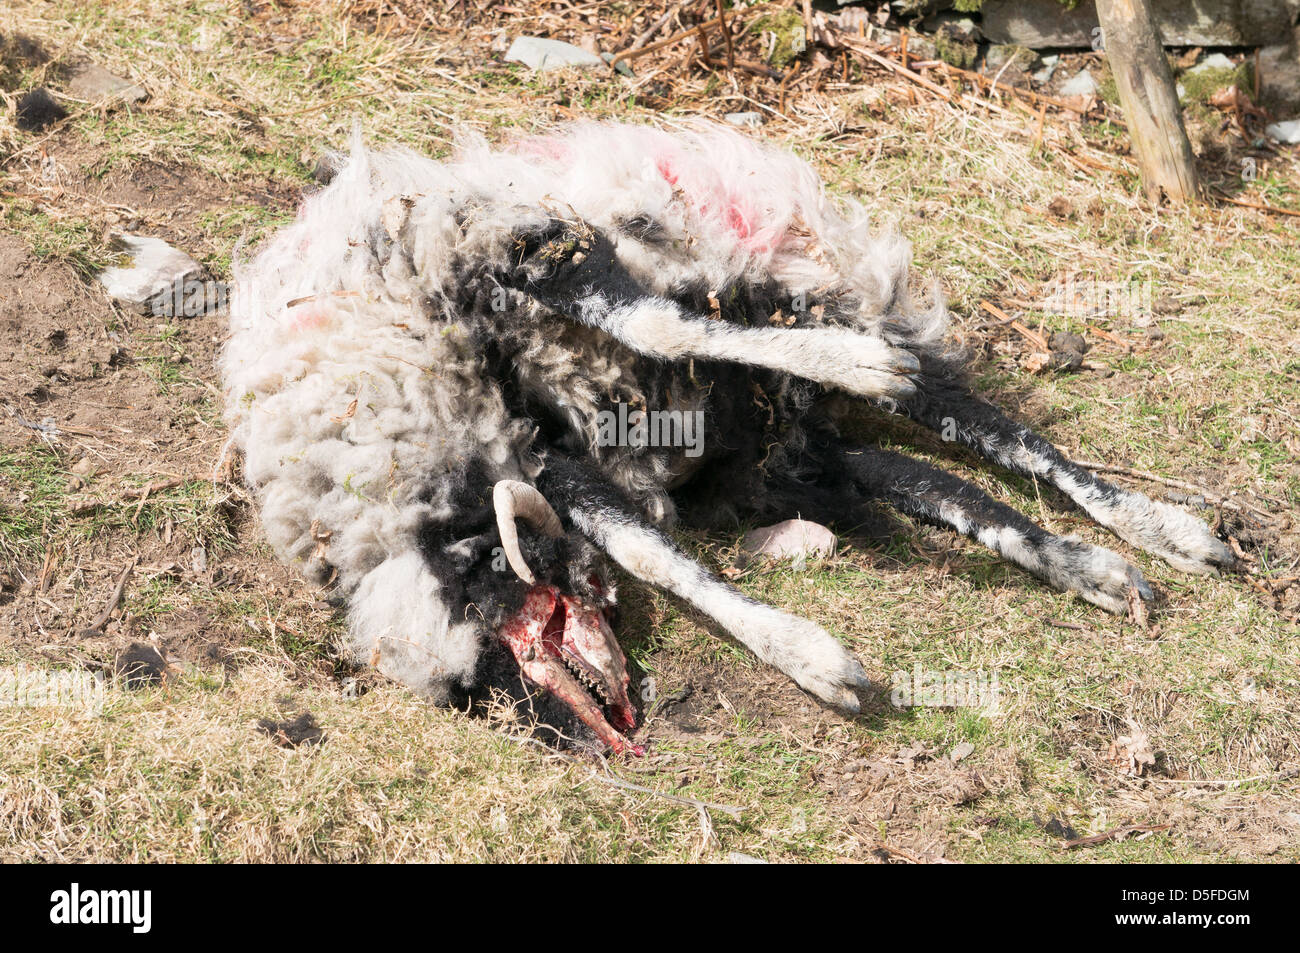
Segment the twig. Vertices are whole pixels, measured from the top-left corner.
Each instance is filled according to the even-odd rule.
[[[1286,781],[1300,775],[1300,768],[1292,768],[1264,774],[1260,774],[1238,779],[1219,779],[1167,778],[1153,777],[1146,780],[1159,783],[1217,786],[1231,786],[1262,781],[1269,782]]]
[[[179,486],[191,481],[190,477],[178,477],[170,479],[152,482],[142,487],[129,488],[122,491],[117,502],[126,501],[145,501],[154,493]],[[84,515],[105,506],[110,505],[110,501],[97,499],[75,501],[70,508],[73,515]]]
[[[1118,827],[1100,834],[1068,840],[1061,847],[1067,850],[1082,847],[1099,845],[1114,840],[1119,840],[1133,833],[1157,832],[1169,830],[1172,826],[1171,824],[1163,824],[1159,825],[1129,825]]]
[[[602,775],[593,772],[591,776],[602,783],[628,790],[651,795],[695,808],[699,810],[704,809],[722,812],[733,818],[740,818],[743,809],[738,807],[708,802],[673,794],[657,791],[650,788],[627,781],[615,775],[605,766],[606,774]]]
[[[935,94],[954,105],[960,106],[972,103],[995,113],[1003,115],[1011,115],[1010,111],[999,105],[988,100],[975,97],[967,97],[946,88],[902,66],[895,61],[877,52],[867,44],[842,34],[838,41],[847,48],[888,69]],[[951,68],[944,62],[945,74]]]
[[[735,70],[734,44],[730,29],[727,23],[724,5],[724,0],[716,0],[717,18],[719,22],[720,30],[725,40],[727,55],[728,70]]]
[[[634,59],[670,46],[697,33],[697,31],[706,30],[719,25],[722,21],[717,17],[709,20],[679,32],[665,39],[638,49],[629,49],[616,55],[608,62],[611,68],[620,62],[629,62]]]
[[[1247,503],[1243,500],[1234,500],[1199,485],[1145,471],[1119,465],[1107,464],[1095,461],[1075,460],[1076,465],[1094,472],[1116,474],[1154,482],[1200,495],[1206,499],[1229,508],[1247,510],[1271,520],[1273,514]]]
[[[650,27],[636,38],[627,50],[632,51],[639,49],[661,30],[674,16],[680,9],[680,3],[673,6],[666,12]]]
[[[1048,341],[1040,334],[1034,331],[987,300],[981,300],[981,307],[990,314],[1004,322],[1040,349],[1044,353],[1050,352]]]
[[[87,628],[101,632],[122,600],[128,578],[136,566],[137,558],[133,557],[130,563],[121,573],[112,592],[105,608],[102,612]]]
[[[1217,189],[1220,193],[1221,201],[1236,206],[1268,213],[1296,217],[1300,217],[1300,210],[1295,210],[1230,198]]]
[[[916,854],[908,850],[890,845],[883,841],[876,841],[873,845],[875,849],[880,850],[891,856],[900,858],[912,864],[921,865],[925,862]]]
[[[1070,622],[1053,617],[1047,616],[1042,616],[1042,621],[1055,627],[1077,631],[1090,632],[1091,630],[1085,625]]]

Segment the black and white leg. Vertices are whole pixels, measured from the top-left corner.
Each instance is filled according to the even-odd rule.
[[[928,370],[918,379],[918,391],[898,409],[930,428],[1014,472],[1043,481],[1059,489],[1092,518],[1130,544],[1157,555],[1179,570],[1195,573],[1213,573],[1234,566],[1236,561],[1228,547],[1215,537],[1205,523],[1184,510],[1113,485],[1065,458],[1052,444],[1022,424],[1013,421],[993,405],[975,396],[963,384]]]
[[[646,523],[610,484],[584,466],[552,455],[537,482],[544,495],[573,525],[637,579],[672,592],[718,622],[729,633],[761,659],[789,676],[802,688],[829,705],[854,714],[860,709],[859,696],[871,687],[862,666],[834,637],[812,622],[751,599],[689,558],[662,532]]]
[[[910,376],[921,368],[915,355],[878,337],[842,328],[789,328],[747,327],[690,313],[676,301],[648,293],[619,263],[609,239],[593,229],[565,224],[556,235],[526,244],[521,265],[505,280],[547,308],[580,323],[604,331],[638,353],[667,360],[699,359],[725,361],[785,372],[867,397],[896,398],[912,394],[915,388]]]
[[[902,454],[869,447],[843,447],[840,452],[857,488],[868,497],[888,502],[901,512],[933,524],[948,527],[972,538],[1059,589],[1078,592],[1082,598],[1115,614],[1127,611],[1129,588],[1135,588],[1143,600],[1153,596],[1139,571],[1114,552],[1072,538],[1056,536],[1038,526],[1017,511],[997,501],[966,481],[941,469]]]

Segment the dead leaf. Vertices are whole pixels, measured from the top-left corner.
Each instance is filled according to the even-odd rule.
[[[1050,354],[1042,352],[1033,352],[1023,361],[1022,366],[1028,373],[1036,375],[1041,373],[1052,365],[1053,361]]]
[[[1069,200],[1063,197],[1057,197],[1048,204],[1048,211],[1054,216],[1058,218],[1069,218],[1073,213],[1073,205]]]
[[[326,556],[330,540],[332,536],[332,531],[322,529],[318,520],[315,520],[311,523],[309,531],[315,543],[313,554],[313,558],[324,560]]]
[[[1133,719],[1126,719],[1131,734],[1120,736],[1108,747],[1107,758],[1124,774],[1135,777],[1142,777],[1146,769],[1155,765],[1155,753],[1150,744],[1149,736]]]
[[[1148,627],[1146,606],[1136,586],[1129,586],[1127,593],[1128,618],[1141,630],[1146,631]]]

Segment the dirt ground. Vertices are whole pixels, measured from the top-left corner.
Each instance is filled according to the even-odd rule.
[[[1108,460],[1142,475],[1116,478],[1174,502],[1230,501],[1203,509],[1246,554],[1248,573],[1195,581],[1142,560],[1161,595],[1148,625],[1106,618],[943,533],[902,524],[890,538],[806,570],[760,566],[737,579],[748,593],[813,617],[851,642],[883,689],[859,720],[828,712],[666,597],[625,585],[625,643],[634,662],[658,687],[640,736],[653,750],[645,760],[614,764],[506,738],[527,717],[503,704],[486,719],[433,710],[340,655],[338,612],[268,551],[227,443],[214,360],[226,333],[221,313],[176,319],[134,313],[108,300],[91,272],[113,259],[107,233],[123,228],[165,238],[226,279],[234,243],[293,215],[323,139],[339,144],[373,81],[407,92],[437,68],[482,94],[438,101],[523,126],[585,112],[653,122],[645,106],[605,102],[598,87],[484,76],[464,50],[449,57],[363,18],[322,44],[297,110],[321,110],[253,127],[229,100],[262,95],[312,30],[343,29],[311,5],[285,4],[274,23],[215,5],[197,20],[231,41],[229,60],[197,71],[168,59],[146,108],[86,114],[41,136],[13,132],[5,168],[0,281],[0,665],[115,672],[133,645],[158,650],[158,684],[111,688],[110,717],[91,723],[0,707],[0,728],[14,744],[0,759],[0,856],[31,859],[736,859],[736,853],[778,860],[1295,860],[1300,842],[1298,714],[1300,325],[1294,223],[1242,209],[1197,212],[1184,221],[1144,207],[1131,178],[1109,183],[1031,150],[1032,115],[1007,145],[947,104],[919,102],[883,75],[852,75],[845,89],[810,89],[800,103],[855,101],[851,122],[827,119],[808,148],[836,187],[898,205],[921,258],[938,269],[987,391],[1079,458]],[[1034,373],[1026,339],[981,309],[981,300],[1016,301],[1057,275],[1067,254],[1107,277],[1146,257],[1159,262],[1158,322],[1144,329],[1106,322],[1077,374]],[[152,48],[126,40],[131,3],[92,16],[65,4],[31,3],[0,34],[22,28],[58,56],[85,49],[145,82]],[[899,711],[888,702],[890,673],[914,667],[999,670],[1011,696],[999,715],[952,708]],[[1134,555],[1051,494],[1004,475],[967,473],[1049,526]],[[1295,156],[1279,155],[1270,168],[1270,201],[1300,205]],[[943,446],[902,424],[864,418],[864,429],[942,458]],[[736,538],[684,537],[713,568],[729,566]],[[983,188],[1006,158],[1038,177]],[[948,158],[915,149],[938,116]],[[775,121],[763,134],[797,143],[802,125]],[[881,164],[868,176],[843,157],[850,146]],[[188,22],[170,6],[147,14],[153,24]],[[1035,311],[1039,331],[1082,330]],[[308,725],[305,742],[258,726]],[[46,79],[39,63],[17,64],[17,78]],[[980,171],[945,166],[964,154]],[[1095,845],[1068,842],[1119,830]],[[732,108],[705,97],[702,113]],[[433,149],[415,131],[396,136]]]

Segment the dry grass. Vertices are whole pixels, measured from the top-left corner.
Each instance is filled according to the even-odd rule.
[[[828,565],[750,571],[739,580],[747,592],[817,619],[850,644],[887,691],[867,716],[851,724],[820,710],[667,598],[627,586],[625,644],[665,697],[693,691],[649,722],[655,758],[608,769],[648,789],[745,808],[739,819],[597,781],[607,768],[502,737],[486,721],[429,709],[390,685],[347,699],[332,613],[268,557],[244,502],[229,484],[185,483],[141,509],[119,504],[90,517],[72,515],[72,496],[114,493],[165,472],[207,477],[224,441],[212,387],[216,321],[153,326],[92,296],[80,301],[92,336],[120,335],[137,359],[75,388],[53,384],[52,407],[81,415],[88,400],[127,401],[167,422],[165,437],[128,415],[122,432],[41,440],[0,412],[0,587],[8,576],[20,593],[0,610],[0,665],[38,658],[46,667],[104,663],[125,639],[157,637],[186,661],[168,688],[113,692],[103,718],[65,719],[47,710],[0,709],[0,838],[9,859],[342,859],[721,860],[734,850],[774,859],[873,859],[882,840],[905,856],[983,861],[1297,859],[1298,589],[1270,581],[1297,573],[1300,340],[1299,254],[1292,222],[1229,206],[1162,212],[1142,201],[1118,128],[1051,113],[1040,138],[1030,112],[956,107],[854,62],[798,73],[782,95],[771,79],[704,68],[678,47],[636,63],[637,78],[530,73],[490,61],[498,35],[531,30],[576,40],[594,27],[561,11],[520,25],[487,15],[462,31],[412,31],[397,18],[323,4],[244,6],[213,2],[77,4],[18,3],[12,27],[41,38],[55,62],[83,54],[150,87],[151,101],[132,111],[72,103],[75,116],[43,142],[0,119],[0,189],[8,194],[0,238],[20,237],[46,265],[42,280],[72,284],[101,257],[105,225],[134,216],[224,273],[235,240],[259,235],[289,214],[320,147],[343,145],[357,119],[370,136],[443,153],[459,125],[488,135],[581,115],[641,120],[757,109],[767,117],[761,135],[805,154],[836,188],[863,197],[913,239],[919,265],[943,283],[985,389],[1072,454],[1190,480],[1270,513],[1264,529],[1233,525],[1253,562],[1251,578],[1189,579],[1107,537],[1045,489],[954,457],[937,441],[895,421],[864,420],[865,429],[946,463],[1047,526],[1125,551],[1166,595],[1148,630],[1108,617],[941,533],[906,525],[882,548],[850,548]],[[915,668],[1000,674],[1001,710],[890,707],[890,674]],[[1050,306],[1047,289],[1069,274],[1088,281],[1150,283],[1160,335],[1122,315],[1078,316]],[[1072,375],[1031,374],[1027,342],[988,317],[986,299],[1040,330],[1090,334],[1089,368]],[[252,728],[258,718],[311,710],[328,735],[320,747],[282,750]],[[1300,207],[1295,151],[1266,156],[1248,198]],[[1065,854],[1043,825],[1054,818],[1085,836],[1127,823],[1172,825],[1169,831]],[[98,641],[65,634],[98,612],[119,569],[140,555],[121,619]],[[1150,737],[1156,764],[1139,778],[1118,769],[1108,749],[1133,721]],[[30,369],[8,364],[3,398],[33,421],[47,412],[23,397],[45,356],[33,353]],[[1233,189],[1245,145],[1230,138],[1205,151],[1207,177]],[[190,620],[234,650],[225,667],[203,664],[177,620]],[[710,565],[723,566],[735,538],[685,538]],[[69,490],[72,464],[89,453],[103,468],[87,489]],[[649,22],[597,40],[619,50]],[[187,561],[200,544],[217,568],[197,573]],[[23,74],[25,85],[52,79],[49,65]],[[963,742],[974,750],[957,764],[945,756]]]

